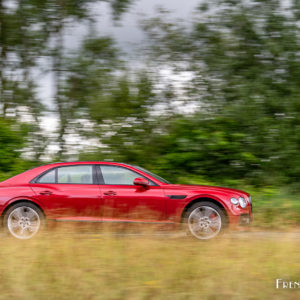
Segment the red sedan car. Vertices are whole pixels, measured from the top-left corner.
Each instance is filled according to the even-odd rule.
[[[65,221],[150,223],[159,224],[175,224],[186,223],[189,233],[199,239],[210,239],[217,236],[224,228],[250,224],[252,216],[252,209],[251,198],[248,193],[234,189],[209,186],[172,184],[160,177],[140,167],[121,163],[107,162],[69,162],[67,163],[58,163],[41,166],[25,172],[0,183],[0,211],[4,228],[11,235],[20,239],[29,239],[39,232],[46,223],[46,220]]]

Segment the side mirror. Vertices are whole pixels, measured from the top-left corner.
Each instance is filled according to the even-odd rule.
[[[135,178],[133,184],[134,182],[134,186],[135,185],[146,187],[149,186],[149,182],[148,180],[144,178],[138,177],[139,178]]]

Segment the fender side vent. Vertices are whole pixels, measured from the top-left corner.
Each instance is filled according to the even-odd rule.
[[[169,197],[171,199],[185,199],[186,197],[186,195],[167,195],[167,197]]]

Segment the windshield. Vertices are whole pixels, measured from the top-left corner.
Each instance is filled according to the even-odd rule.
[[[145,173],[158,180],[164,183],[171,184],[170,182],[163,178],[143,168],[139,166],[134,165],[133,167],[134,167],[139,170]]]

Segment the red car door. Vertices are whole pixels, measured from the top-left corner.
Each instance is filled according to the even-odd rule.
[[[57,219],[60,218],[72,218],[80,220],[82,218],[94,217],[99,218],[100,214],[100,192],[99,185],[95,182],[95,178],[93,170],[95,167],[92,165],[82,165],[75,165],[59,167],[51,170],[39,177],[35,182],[31,184],[31,187],[35,193],[38,200],[42,202],[47,209],[48,217]]]
[[[150,181],[150,185],[146,187],[138,186],[134,185],[133,182],[135,178],[143,176],[127,168],[113,165],[99,165],[100,177],[103,182],[100,186],[101,192],[101,215],[104,221],[107,220],[141,221],[162,221],[166,219],[166,197],[161,187]]]

